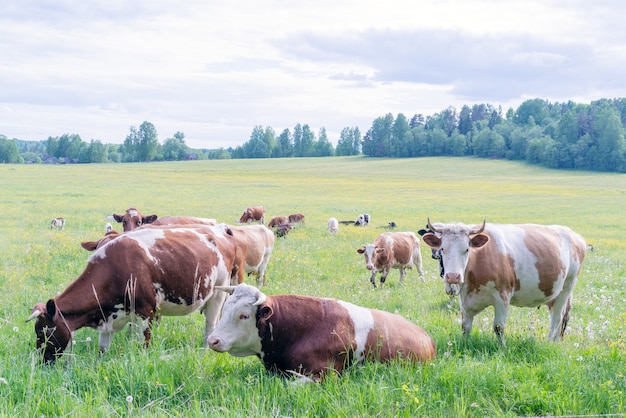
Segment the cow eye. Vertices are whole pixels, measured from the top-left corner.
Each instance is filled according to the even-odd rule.
[[[249,319],[249,315],[247,314],[240,314],[240,320],[245,320]]]

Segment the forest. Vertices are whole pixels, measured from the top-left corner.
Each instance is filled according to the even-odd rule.
[[[364,135],[358,127],[343,127],[334,147],[323,127],[315,134],[308,124],[296,124],[293,130],[286,128],[278,134],[272,127],[255,126],[248,140],[238,147],[224,149],[192,149],[186,145],[184,134],[180,131],[160,144],[155,126],[145,120],[139,128],[133,127],[122,144],[103,144],[100,140],[83,141],[78,134],[67,134],[42,141],[23,141],[0,136],[0,163],[35,163],[56,162],[91,163],[155,161],[198,159],[319,157],[361,155],[370,157],[409,158],[431,156],[473,156],[492,159],[520,160],[550,168],[618,172],[626,172],[626,149],[624,135],[626,120],[626,98],[602,99],[587,104],[550,102],[543,99],[528,99],[516,109],[510,108],[505,112],[499,107],[487,104],[464,105],[460,110],[450,107],[432,115],[415,114],[411,116],[389,114],[376,118]]]

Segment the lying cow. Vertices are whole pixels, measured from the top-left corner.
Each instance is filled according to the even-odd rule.
[[[443,252],[444,282],[460,285],[459,301],[462,315],[462,328],[465,336],[471,332],[474,316],[489,306],[493,306],[495,311],[493,328],[501,343],[505,345],[504,332],[509,306],[534,307],[546,304],[550,312],[550,327],[548,337],[552,340],[562,339],[567,326],[572,300],[572,293],[585,256],[586,244],[584,239],[567,227],[555,225],[547,226],[532,224],[484,224],[473,227],[460,223],[444,224],[440,227],[431,226],[430,220],[428,226],[434,232],[424,234],[423,239],[430,247]]]
[[[360,214],[357,218],[354,223],[355,226],[359,226],[366,227],[369,225],[370,219],[370,215],[365,213],[364,214]]]
[[[111,215],[115,221],[122,224],[124,233],[125,232],[131,231],[145,224],[152,223],[159,217],[155,214],[147,216],[143,216],[136,208],[128,208],[124,215],[116,214]]]
[[[357,253],[364,254],[366,263],[366,268],[371,271],[370,281],[375,288],[376,286],[376,276],[379,271],[381,274],[380,281],[381,285],[384,284],[389,273],[392,268],[399,269],[400,275],[400,282],[402,282],[405,275],[405,270],[410,269],[415,265],[419,273],[422,282],[424,282],[424,273],[422,267],[422,259],[420,249],[420,243],[416,235],[412,232],[386,232],[379,235],[373,243],[365,245],[357,250]]]
[[[58,229],[56,230],[64,229],[64,228],[66,222],[65,218],[61,217],[57,217],[52,219],[50,225],[50,229]]]
[[[336,218],[332,217],[328,220],[327,224],[327,228],[330,233],[334,235],[338,235],[339,226],[339,222]]]
[[[281,225],[288,224],[289,220],[287,216],[273,216],[268,225],[269,228],[275,228]]]
[[[253,207],[248,207],[243,213],[238,222],[243,224],[246,223],[261,222],[259,223],[264,224],[265,210],[263,206],[255,206]]]
[[[436,350],[434,341],[422,328],[395,314],[361,307],[340,300],[294,295],[267,296],[251,285],[242,284],[234,287],[217,288],[232,293],[224,305],[221,318],[208,340],[209,348],[219,352],[227,352],[234,356],[241,357],[255,355],[261,359],[267,370],[285,375],[291,374],[321,380],[329,372],[341,373],[347,365],[367,360],[385,362],[395,359],[405,359],[416,362],[424,362],[435,358]]]
[[[234,265],[235,240],[228,230],[218,227],[205,226],[200,228],[143,228],[123,234],[97,250],[89,257],[85,271],[59,295],[45,303],[36,303],[28,320],[37,319],[35,326],[37,348],[42,351],[45,362],[55,362],[71,344],[73,332],[85,326],[99,330],[99,349],[104,352],[110,346],[113,335],[131,321],[143,331],[146,346],[150,343],[152,321],[157,312],[161,315],[186,315],[198,310],[205,314],[205,346],[216,323],[226,295],[222,292],[214,292],[215,286],[229,285]]]

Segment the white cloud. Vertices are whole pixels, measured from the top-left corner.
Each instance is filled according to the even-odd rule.
[[[626,89],[619,74],[626,63],[626,30],[621,22],[626,6],[620,2],[501,1],[490,0],[452,1],[320,1],[308,3],[261,0],[232,3],[115,0],[105,2],[6,0],[0,7],[0,135],[37,140],[74,132],[83,138],[122,143],[131,126],[138,126],[146,119],[154,124],[162,140],[181,130],[190,146],[211,148],[242,145],[256,125],[271,126],[278,132],[304,122],[315,131],[324,126],[334,142],[344,126],[357,126],[365,133],[374,119],[387,113],[432,114],[448,107],[487,102],[507,108],[533,96],[555,101],[573,100],[586,102],[603,97],[626,97]]]

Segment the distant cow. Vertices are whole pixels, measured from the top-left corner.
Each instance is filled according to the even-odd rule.
[[[289,223],[288,217],[286,216],[273,216],[268,225],[268,227],[273,228],[277,227],[277,226]]]
[[[424,273],[422,267],[422,259],[420,249],[420,243],[416,235],[412,232],[386,232],[379,235],[374,242],[357,249],[357,253],[364,254],[366,263],[366,268],[371,271],[370,281],[375,288],[376,286],[376,273],[381,272],[380,284],[384,284],[389,273],[392,268],[399,269],[400,275],[400,281],[402,282],[405,275],[405,270],[410,269],[415,265],[419,273],[422,282],[424,282]]]
[[[395,229],[397,227],[397,223],[396,225],[395,221],[391,221],[385,226],[381,226],[377,228],[388,229]]]
[[[265,210],[263,206],[255,206],[253,207],[249,207],[245,210],[240,218],[239,223],[246,223],[259,222],[264,225]]]
[[[108,232],[113,231],[113,228],[111,224],[110,223],[106,223],[105,226],[105,233]]]
[[[349,365],[367,360],[385,362],[395,359],[405,359],[416,362],[424,362],[432,359],[437,355],[434,340],[420,327],[398,315],[387,312],[361,307],[339,300],[296,295],[267,296],[254,287],[243,284],[235,287],[217,288],[231,293],[223,308],[221,318],[208,340],[209,348],[219,352],[227,352],[234,356],[241,357],[255,355],[261,359],[267,370],[285,375],[294,374],[308,379],[321,380],[330,372],[340,373]]]
[[[366,227],[369,225],[370,219],[370,215],[365,213],[358,216],[354,223],[355,226],[359,226]]]
[[[459,285],[463,332],[466,336],[471,332],[474,316],[490,305],[494,307],[494,317],[493,328],[501,343],[505,345],[504,332],[509,306],[534,307],[546,304],[550,312],[550,328],[548,336],[551,340],[562,339],[567,326],[572,300],[572,293],[585,256],[586,243],[584,239],[567,227],[555,225],[549,226],[530,224],[483,224],[479,226],[470,226],[460,223],[444,224],[440,227],[433,226],[429,220],[429,228],[434,232],[424,234],[423,239],[431,248],[443,251],[444,282]]]
[[[64,229],[65,223],[66,222],[65,218],[61,217],[57,217],[52,219],[50,225],[50,229]]]
[[[332,234],[335,235],[338,233],[339,227],[339,223],[337,219],[333,217],[332,217],[328,219],[327,227],[328,231]]]
[[[159,217],[155,214],[147,216],[143,216],[136,208],[128,208],[124,215],[116,214],[112,215],[114,220],[119,223],[122,223],[124,232],[131,231],[145,224],[152,223]]]
[[[119,331],[129,322],[134,322],[143,333],[146,345],[150,342],[152,321],[157,312],[161,315],[186,315],[200,309],[205,315],[205,346],[216,323],[226,294],[214,291],[216,285],[229,285],[236,248],[235,238],[220,227],[205,226],[201,228],[143,228],[123,234],[97,250],[89,257],[85,270],[60,294],[44,303],[37,303],[32,310],[32,314],[28,320],[37,319],[35,326],[37,349],[42,350],[45,362],[54,362],[71,344],[73,332],[86,326],[99,330],[99,349],[104,352],[110,346],[114,333]]]
[[[275,240],[274,233],[269,229],[263,225],[250,225],[248,226],[229,226],[236,241],[237,245],[237,258],[242,255],[244,262],[244,268],[239,270],[237,277],[237,283],[242,283],[244,279],[244,273],[248,275],[253,274],[256,276],[256,282],[258,287],[264,285],[266,278],[266,269],[272,253]]]
[[[291,224],[287,223],[288,224],[282,224],[277,226],[276,229],[276,236],[279,237],[285,237],[293,227],[292,228]]]
[[[305,222],[305,217],[304,215],[300,213],[295,213],[297,214],[290,214],[288,217],[288,223],[293,225],[294,224],[304,224]]]

